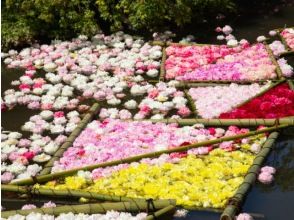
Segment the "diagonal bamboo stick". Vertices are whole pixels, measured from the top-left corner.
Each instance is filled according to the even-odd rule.
[[[259,153],[257,155],[254,160],[252,165],[247,173],[243,182],[238,188],[235,194],[230,201],[221,216],[220,220],[234,220],[236,215],[242,204],[251,187],[255,182],[260,169],[263,163],[273,147],[275,141],[278,137],[279,133],[277,132],[273,132],[268,138],[266,142]]]
[[[278,80],[279,79],[284,79],[284,77],[281,69],[273,53],[268,44],[264,43],[266,49],[272,62],[276,67],[276,72]]]
[[[160,68],[160,72],[159,81],[165,81],[165,66],[166,56],[167,58],[166,53],[166,49],[167,48],[163,47],[162,52],[162,59]]]
[[[72,145],[74,141],[84,129],[89,122],[92,118],[99,110],[99,108],[100,108],[98,103],[96,103],[92,105],[92,106],[89,110],[89,111],[79,123],[78,125],[73,131],[67,139],[54,154],[52,158],[45,164],[41,172],[40,173],[41,175],[48,174],[49,174],[53,165],[55,161],[59,159],[68,148]]]
[[[148,153],[118,160],[99,164],[91,165],[79,168],[64,171],[45,175],[41,175],[31,178],[16,180],[12,181],[11,184],[18,185],[29,185],[37,183],[41,183],[56,179],[57,178],[72,175],[76,173],[81,170],[85,170],[89,171],[98,168],[102,168],[116,165],[124,163],[129,163],[139,161],[144,158],[153,158],[163,154],[167,154],[177,152],[184,152],[197,147],[212,145],[220,143],[225,141],[229,141],[243,138],[263,133],[265,133],[277,130],[288,127],[285,123],[284,125],[279,125],[272,127],[266,128],[259,130],[248,132],[248,133],[231,136],[224,137],[217,139],[211,140],[195,143],[188,145],[165,150]]]
[[[286,125],[293,126],[294,124],[294,116],[290,116],[292,117],[287,117],[275,119],[204,119],[200,118],[180,119],[149,119],[146,121],[150,121],[156,123],[156,122],[167,123],[176,123],[182,126],[189,125],[193,125],[198,123],[202,124],[206,126],[231,126],[229,125],[244,126],[255,127],[261,125],[267,126],[271,126],[283,124],[288,124]],[[140,120],[134,120],[137,121],[142,121]]]

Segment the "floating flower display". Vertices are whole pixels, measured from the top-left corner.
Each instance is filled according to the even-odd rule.
[[[228,86],[217,86],[203,87],[193,88],[189,89],[189,94],[195,102],[196,111],[199,116],[203,118],[215,118],[219,117],[221,113],[224,113],[230,111],[239,105],[266,89],[267,89],[270,84],[261,85],[257,84],[245,85],[240,85],[232,83]]]
[[[200,155],[194,151],[190,151],[186,153],[175,153],[168,155],[162,155],[158,158],[152,159],[144,159],[139,162],[134,162],[130,164],[124,164],[112,167],[102,168],[93,171],[91,176],[80,173],[76,176],[67,177],[63,180],[51,181],[43,185],[35,185],[36,188],[73,189],[80,189],[92,192],[137,198],[169,199],[168,198],[176,199],[178,205],[203,207],[220,208],[224,207],[227,199],[231,197],[242,182],[244,177],[253,161],[256,153],[249,151],[252,144],[262,145],[267,137],[263,134],[247,138],[246,141],[235,143],[230,143],[232,149],[224,148],[220,145],[217,149],[211,149],[205,154]],[[235,127],[228,129],[229,133],[239,130]],[[93,181],[87,180],[86,176],[92,177]],[[102,169],[106,169],[104,173]]]
[[[201,80],[199,81],[212,80],[219,80],[242,81],[244,80],[251,81],[271,79],[277,78],[275,72],[276,66],[273,64],[264,44],[258,43],[251,46],[247,45],[230,48],[223,46],[189,46],[185,47],[181,46],[171,46],[166,49],[168,57],[165,64],[166,70],[166,79],[174,79],[188,81]]]
[[[233,127],[231,127],[226,131],[220,128],[214,129],[207,129],[190,126],[180,127],[176,124],[153,123],[146,121],[124,121],[109,119],[102,121],[92,121],[81,134],[76,139],[73,144],[73,146],[67,149],[59,161],[55,162],[52,172],[56,172],[84,166],[92,164],[96,164],[116,160],[150,152],[163,150],[180,146],[186,143],[194,143],[218,138],[224,136],[237,134],[247,132],[249,129],[240,129]],[[223,147],[230,149],[232,146],[233,142]]]
[[[273,88],[268,91],[264,94],[260,96],[253,99],[247,103],[229,112],[220,114],[220,118],[279,118],[289,116],[294,116],[294,91],[290,89],[287,83],[284,83]]]
[[[42,164],[50,159],[52,155],[65,140],[65,136],[61,135],[57,136],[56,139],[53,139],[48,136],[43,136],[39,134],[34,134],[27,138],[22,138],[22,134],[17,132],[3,132],[2,130],[1,135],[2,140],[1,147],[1,183],[8,183],[15,179],[21,179],[28,178],[32,176],[36,176],[42,169]]]

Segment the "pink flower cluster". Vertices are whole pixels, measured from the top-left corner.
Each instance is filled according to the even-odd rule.
[[[177,78],[181,76],[185,76],[187,73],[191,72],[200,67],[206,65],[216,62],[218,58],[219,59],[224,57],[227,55],[235,53],[241,50],[241,47],[231,48],[225,45],[217,46],[218,45],[196,46],[177,46],[173,45],[166,48],[166,53],[168,57],[167,58],[165,63],[166,75],[165,74],[166,79],[173,79]]]
[[[216,86],[204,87],[192,88],[188,91],[190,95],[195,102],[196,109],[199,116],[203,118],[216,118],[222,113],[230,111],[235,107],[247,100],[251,98],[265,89],[269,86],[269,84],[263,85],[256,84],[246,85],[240,85],[232,83],[228,86]]]
[[[273,174],[275,174],[276,171],[275,168],[268,166],[266,166],[261,168],[261,171],[258,177],[258,180],[262,183],[266,184],[270,184],[274,179]]]
[[[287,28],[285,29],[280,33],[281,35],[285,40],[287,44],[290,48],[290,49],[294,50],[294,28]]]
[[[243,80],[252,81],[270,79],[276,78],[276,74],[275,72],[276,66],[272,62],[268,53],[263,43],[258,43],[244,48],[238,52],[233,52],[215,60],[215,63],[205,62],[201,65],[188,65],[189,69],[184,66],[184,68],[181,67],[182,64],[180,60],[176,58],[172,65],[178,69],[175,71],[173,76],[178,80],[190,81],[197,80],[222,80],[245,81]],[[167,79],[169,77],[168,71],[169,67],[167,63]],[[196,64],[202,58],[197,58]],[[191,61],[192,64],[196,61]]]
[[[102,122],[98,121],[91,122],[75,141],[72,147],[67,150],[59,161],[55,162],[52,172],[56,172],[60,171],[88,165],[101,163],[116,160],[150,152],[164,150],[170,148],[197,142],[218,138],[224,135],[235,134],[244,131],[230,127],[227,132],[222,129],[207,129],[194,127],[190,126],[180,127],[176,124],[153,123],[146,121],[135,121],[129,122],[111,119],[107,119]],[[207,149],[202,149],[198,152],[193,152],[197,154],[205,154]]]

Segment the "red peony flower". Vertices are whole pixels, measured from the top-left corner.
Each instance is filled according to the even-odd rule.
[[[294,116],[294,91],[290,89],[287,83],[285,83],[275,87],[261,96],[257,97],[245,104],[231,111],[232,112],[222,113],[219,118],[230,118],[228,119],[235,118],[278,118],[290,116]]]

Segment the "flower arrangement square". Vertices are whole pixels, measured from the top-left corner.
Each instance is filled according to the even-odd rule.
[[[45,184],[39,184],[35,185],[35,189],[54,189],[58,190],[69,189],[119,196],[135,198],[172,199],[176,199],[177,205],[190,207],[215,208],[219,209],[224,207],[228,199],[233,196],[235,192],[242,182],[256,155],[261,149],[267,138],[267,134],[259,134],[249,137],[221,143],[216,145],[197,148],[179,153],[163,154],[157,158],[145,158],[138,162],[127,163],[108,167],[95,169],[91,172],[79,171],[77,175],[67,177],[52,181]],[[178,146],[180,142],[185,141],[183,144],[187,144],[197,140],[204,140],[245,133],[249,131],[248,129],[231,126],[227,129],[217,128],[212,128],[206,129],[198,125],[192,126],[186,126],[176,129],[175,124],[167,125],[165,131],[161,128],[160,131],[165,132],[172,128],[175,136],[174,143]],[[89,158],[90,154],[83,152],[83,155],[80,154],[78,160],[82,158]],[[158,134],[155,136],[161,139],[166,139],[166,135],[162,134]],[[94,145],[85,149],[93,154]],[[77,153],[68,154],[64,154],[72,158],[66,161],[74,160],[72,155]],[[181,133],[182,140],[177,137],[177,133]],[[126,147],[122,147],[120,151],[115,151],[122,153]],[[145,132],[145,137],[149,139],[150,135]],[[120,136],[120,142],[125,143],[124,139]],[[142,122],[131,122],[134,123],[131,127]],[[163,126],[163,123],[157,123],[156,126]],[[101,130],[101,126],[97,125],[96,129]],[[151,142],[148,146],[152,146],[156,142]],[[110,157],[119,157],[117,154]],[[108,149],[113,148],[108,145]],[[148,147],[144,149],[148,152]],[[155,147],[162,146],[157,144]]]
[[[165,62],[165,79],[176,79],[182,81],[259,81],[279,78],[276,71],[277,65],[273,61],[273,56],[269,54],[267,46],[262,43],[253,44],[253,45],[246,44],[235,47],[231,47],[224,45],[197,45],[185,46],[176,44],[168,46],[166,49],[167,58]]]
[[[277,83],[273,84],[269,83],[262,85],[257,84],[245,85],[239,85],[233,83],[228,85],[201,87],[190,88],[189,90],[190,100],[194,106],[194,108],[198,117],[209,119],[216,118],[224,119],[257,118],[261,118],[265,119],[286,117],[290,116],[294,116],[294,100],[293,98],[294,92],[287,83]]]

